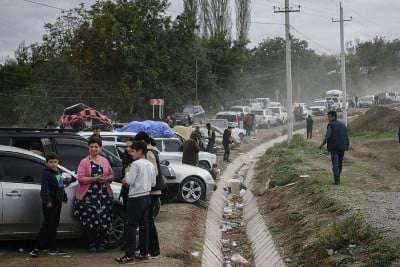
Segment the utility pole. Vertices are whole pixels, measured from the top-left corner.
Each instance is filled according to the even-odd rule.
[[[300,12],[300,5],[296,10],[289,6],[289,0],[285,0],[285,5],[284,9],[274,7],[274,13],[285,13],[285,27],[286,49],[286,79],[287,95],[286,99],[287,101],[288,123],[288,142],[292,141],[293,133],[293,93],[292,70],[291,47],[290,24],[290,13],[295,12]]]
[[[344,107],[343,108],[343,119],[346,126],[347,126],[348,121],[347,110],[347,97],[346,76],[346,57],[345,53],[344,34],[344,22],[352,21],[352,17],[349,18],[351,19],[344,19],[344,17],[342,4],[340,1],[340,18],[341,19],[337,20],[332,19],[332,22],[336,23],[337,22],[341,23],[340,24],[340,31],[341,51],[341,80],[343,95],[343,99],[342,99]]]
[[[195,64],[195,93],[196,101],[196,105],[199,105],[198,92],[198,61],[196,57]]]

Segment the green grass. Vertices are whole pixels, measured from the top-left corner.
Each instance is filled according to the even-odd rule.
[[[332,260],[339,265],[372,266],[389,266],[395,260],[400,257],[400,246],[396,246],[375,229],[368,225],[361,215],[349,215],[349,208],[330,197],[330,193],[333,188],[331,184],[331,170],[319,166],[318,162],[325,161],[330,162],[328,152],[320,150],[317,145],[309,142],[300,135],[295,135],[291,143],[280,143],[269,149],[259,163],[257,179],[263,184],[269,179],[277,186],[283,186],[293,182],[298,181],[295,186],[288,187],[290,194],[284,194],[284,198],[280,200],[283,204],[292,202],[299,203],[300,210],[290,210],[287,215],[288,223],[282,223],[282,216],[271,228],[271,234],[276,235],[293,231],[291,239],[290,252],[298,259],[293,266],[303,265],[308,266],[316,262],[324,263]],[[344,188],[356,186],[374,175],[366,167],[352,165],[345,168],[344,177]],[[331,221],[310,226],[296,224],[302,222],[304,216],[305,223],[315,217],[328,218],[333,218],[333,224],[328,225]],[[313,242],[310,249],[303,250],[304,240],[308,240],[311,235]],[[374,134],[369,133],[358,136],[359,140],[368,140],[368,138],[377,138]],[[328,257],[326,249],[333,249],[337,252],[332,259]],[[298,179],[301,174],[310,175],[310,179]],[[390,133],[378,134],[382,138],[387,138]],[[316,161],[316,164],[308,164],[312,161]],[[372,179],[380,179],[379,175]],[[293,230],[293,226],[299,229]]]
[[[319,244],[327,249],[333,249],[339,252],[337,257],[341,264],[344,264],[360,262],[367,266],[390,266],[391,263],[400,256],[400,249],[396,246],[392,246],[385,242],[382,234],[365,222],[365,220],[361,214],[355,214],[346,218],[341,221],[337,222],[326,228],[319,233]]]
[[[396,130],[393,130],[384,132],[371,131],[363,132],[351,133],[350,135],[351,141],[361,142],[365,141],[376,140],[380,140],[393,139],[397,140],[398,138],[398,134]]]

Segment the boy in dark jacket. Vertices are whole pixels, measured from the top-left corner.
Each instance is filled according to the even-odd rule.
[[[56,248],[56,238],[57,230],[59,225],[62,202],[67,202],[67,197],[64,188],[64,183],[63,178],[58,168],[59,162],[58,156],[53,153],[49,153],[46,157],[47,166],[43,171],[41,182],[41,189],[40,194],[42,201],[43,217],[44,219],[40,230],[38,243],[36,248],[29,254],[33,257],[39,257],[39,250],[49,249],[49,254],[52,255],[66,254]]]

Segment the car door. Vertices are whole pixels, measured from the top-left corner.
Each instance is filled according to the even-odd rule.
[[[29,235],[36,234],[39,230],[42,218],[42,212],[40,194],[40,183],[42,172],[45,166],[40,160],[25,155],[14,153],[6,153],[0,155],[0,163],[3,173],[1,178],[2,196],[3,221],[0,232],[3,234],[18,235]]]

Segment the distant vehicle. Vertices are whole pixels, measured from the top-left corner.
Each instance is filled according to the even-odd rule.
[[[160,159],[163,160],[180,163],[182,162],[182,153],[180,149],[182,145],[182,141],[177,138],[154,138],[157,145],[157,148],[160,152]],[[136,133],[124,132],[100,132],[103,141],[121,142],[125,142],[128,137],[132,137],[136,136]],[[215,162],[216,164],[216,155],[206,152],[199,152],[199,167],[209,170]],[[91,132],[80,132],[79,134],[87,139],[91,136]]]
[[[296,106],[294,107],[299,106],[302,108],[302,118],[304,119],[306,118],[310,115],[312,115],[312,111],[308,106],[306,103],[297,103],[293,105]]]
[[[281,107],[282,106],[280,102],[269,102],[268,107],[268,108],[272,108]]]
[[[342,111],[344,107],[343,98],[343,92],[340,90],[331,90],[326,92],[326,100],[328,104],[328,109],[334,110],[340,112]]]
[[[319,100],[316,100],[311,103],[309,107],[312,112],[312,115],[318,116],[322,116],[326,114],[327,110],[327,101],[323,99]]]
[[[374,105],[375,103],[375,97],[374,95],[370,95],[368,96],[364,96],[359,98],[358,105],[361,108],[368,108]]]
[[[228,111],[230,112],[220,112],[216,114],[216,119],[225,119],[229,122],[229,126],[232,127],[236,128],[239,127],[241,120],[241,114],[238,112],[234,112]]]
[[[10,146],[0,146],[0,191],[2,196],[0,209],[2,216],[0,236],[0,240],[8,240],[37,238],[42,220],[42,202],[40,198],[41,182],[41,178],[42,172],[46,165],[46,162],[44,158],[30,151]],[[75,190],[78,184],[77,178],[73,172],[61,166],[58,168],[62,174],[63,178],[69,181],[66,185],[65,190],[68,197],[68,202],[63,204],[57,236],[59,238],[78,238],[82,236],[83,230],[79,222],[73,215],[73,208],[75,196]],[[126,214],[122,204],[119,200],[119,196],[122,185],[114,182],[111,185],[113,192],[112,213],[112,227],[108,242],[111,247],[116,247],[122,244],[124,240],[124,229]]]
[[[224,130],[230,126],[232,126],[230,122],[229,124],[229,121],[225,119],[210,119],[206,121],[206,123],[210,123],[211,125],[219,128],[219,129]],[[235,139],[237,137],[239,142],[240,142],[244,139],[246,132],[244,129],[236,127],[232,128],[232,134]]]
[[[254,109],[251,111],[255,116],[255,120],[257,125],[260,126],[264,126],[268,128],[278,123],[278,118],[271,110],[267,109]]]
[[[400,102],[400,94],[396,92],[385,92],[375,95],[377,96],[378,104],[383,104],[381,105],[388,104],[392,104],[398,102]]]
[[[261,104],[263,110],[264,109],[265,109],[269,107],[269,103],[271,102],[270,98],[256,98],[256,101]]]
[[[277,116],[278,120],[279,123],[284,124],[287,122],[288,118],[288,114],[286,110],[283,106],[279,106],[277,107],[270,107],[269,110],[270,110]]]
[[[189,203],[195,203],[201,200],[209,200],[213,191],[217,188],[214,180],[208,171],[198,167],[174,162],[170,162],[164,159],[163,160],[160,154],[160,159],[162,163],[161,169],[166,181],[168,187],[166,196],[162,196],[167,200],[173,201],[174,200],[180,200]],[[110,151],[112,152],[121,159],[127,144],[123,143],[105,142],[104,146]]]
[[[177,125],[185,125],[189,124],[189,117],[192,123],[197,122],[202,122],[206,119],[206,115],[205,111],[202,106],[198,105],[186,105],[185,107],[184,105],[182,112],[174,114],[176,121]]]
[[[233,106],[228,110],[232,112],[237,112],[241,114],[243,113],[245,115],[251,113],[251,107],[249,106]]]

